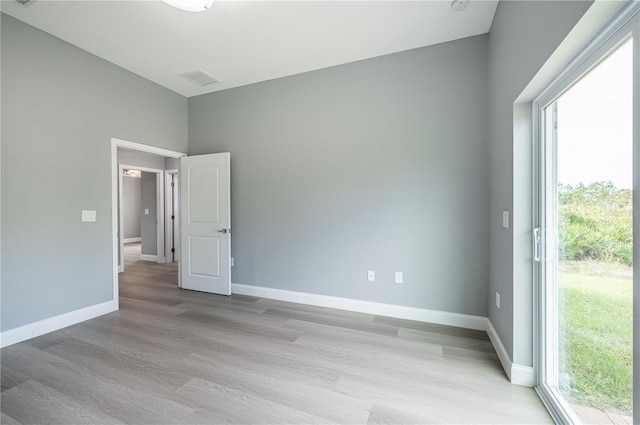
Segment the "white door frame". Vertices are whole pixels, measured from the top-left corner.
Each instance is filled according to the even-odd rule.
[[[118,264],[119,224],[118,218],[119,214],[118,204],[119,202],[119,188],[120,174],[117,159],[117,150],[119,147],[142,152],[150,153],[166,157],[175,158],[186,156],[186,153],[179,152],[133,142],[115,138],[111,138],[111,154],[112,188],[112,269],[113,300],[114,304],[114,310],[119,309],[119,297],[118,276],[119,268]]]
[[[154,256],[147,256],[146,260],[161,263],[165,263],[164,248],[164,239],[165,235],[164,228],[164,199],[163,182],[164,170],[138,166],[133,165],[119,164],[119,184],[118,188],[119,198],[119,228],[122,232],[124,222],[123,217],[123,170],[126,169],[138,170],[138,171],[156,174],[156,202],[157,222],[156,227],[157,243],[156,250],[157,254]],[[119,268],[119,272],[124,272],[124,256],[123,252],[124,238],[122,234],[119,234]]]
[[[164,185],[165,189],[165,218],[166,216],[165,225],[165,258],[170,257],[171,255],[171,250],[172,244],[175,249],[175,255],[178,255],[179,251],[179,244],[180,240],[179,236],[173,240],[173,236],[171,232],[171,223],[170,217],[171,213],[170,208],[170,199],[172,199],[172,193],[170,184],[171,180],[170,176],[173,174],[179,175],[178,169],[170,169],[165,171],[164,175],[165,177],[165,181]],[[179,222],[175,224],[179,227]],[[173,189],[177,190],[177,186]]]
[[[552,104],[566,89],[599,62],[626,38],[629,33],[633,32],[634,42],[634,74],[640,67],[640,18],[640,3],[636,2],[630,4],[591,41],[585,48],[533,102],[534,154],[534,217],[533,228],[538,230],[538,234],[534,236],[534,250],[538,249],[534,264],[534,366],[536,377],[536,390],[556,423],[581,423],[573,410],[547,379],[553,370],[548,373],[548,369],[554,366],[548,355],[547,341],[550,325],[547,321],[548,314],[547,309],[546,272],[546,229],[550,227],[546,222],[546,199],[543,195],[547,184],[545,167],[546,163],[545,120],[545,108]],[[634,127],[633,132],[634,160],[633,209],[638,212],[640,200],[636,195],[640,184],[640,168],[635,166],[640,162],[640,150],[635,148],[640,145],[640,132],[636,123],[640,113],[640,87],[637,76],[634,76],[633,113]],[[633,319],[634,323],[640,322],[640,275],[636,270],[640,255],[640,250],[635,249],[640,243],[640,228],[634,216],[633,231],[633,244],[634,248],[633,261],[634,267],[633,280],[634,296]],[[633,415],[635,420],[640,415],[638,411],[640,404],[640,382],[637,378],[640,365],[637,354],[640,341],[640,327],[634,325],[633,336]]]

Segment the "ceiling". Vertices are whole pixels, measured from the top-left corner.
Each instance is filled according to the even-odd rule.
[[[159,1],[102,1],[80,0],[70,1],[38,0],[26,8],[11,0],[3,0],[0,7],[3,12],[187,97],[264,81],[481,34],[489,32],[498,1],[472,0],[465,11],[455,12],[450,9],[451,0],[397,1],[215,1],[208,11],[195,13],[182,11]],[[199,68],[215,77],[219,82],[201,88],[178,75]]]

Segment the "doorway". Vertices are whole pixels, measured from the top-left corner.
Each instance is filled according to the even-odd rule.
[[[140,250],[139,259],[159,263],[165,263],[164,243],[165,233],[164,194],[162,189],[163,183],[163,170],[120,163],[119,168],[119,185],[118,189],[119,197],[118,208],[119,222],[118,226],[119,250],[119,273],[123,272],[126,264],[124,260],[124,244],[137,242]]]
[[[634,379],[634,368],[638,367],[634,354],[634,319],[638,314],[638,305],[634,306],[634,297],[638,296],[637,250],[633,248],[638,234],[638,200],[632,195],[638,186],[638,127],[634,128],[634,116],[638,117],[638,73],[633,70],[640,57],[635,35],[639,25],[636,6],[635,14],[608,30],[608,35],[586,50],[560,84],[546,91],[536,103],[539,134],[537,141],[538,161],[537,227],[534,232],[534,256],[537,273],[537,351],[538,391],[557,423],[596,423],[615,424],[634,423],[634,404],[638,389]]]
[[[115,309],[119,309],[119,281],[118,274],[124,266],[123,249],[121,243],[123,239],[121,232],[122,227],[120,209],[122,204],[121,195],[121,189],[122,171],[118,159],[118,152],[124,150],[134,154],[138,154],[161,157],[163,165],[155,168],[138,165],[128,167],[148,171],[157,176],[155,182],[157,189],[158,197],[161,201],[158,206],[158,215],[162,217],[156,224],[161,230],[162,237],[157,242],[157,253],[162,257],[161,262],[165,261],[165,222],[164,218],[166,209],[164,201],[165,193],[164,178],[166,169],[176,170],[178,158],[186,156],[186,154],[119,139],[111,138],[112,196],[112,231],[113,273],[112,278]]]

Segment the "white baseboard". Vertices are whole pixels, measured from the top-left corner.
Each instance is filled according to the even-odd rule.
[[[497,354],[502,366],[506,373],[508,378],[511,380],[511,369],[512,363],[509,355],[497,332],[489,319],[487,317],[487,333]]]
[[[124,238],[123,241],[124,244],[128,243],[141,242],[141,237],[135,237],[133,238]]]
[[[489,319],[487,317],[487,333],[495,349],[502,366],[510,382],[517,385],[533,387],[535,383],[535,379],[533,367],[521,365],[513,363],[508,353],[497,332]]]
[[[535,384],[535,378],[534,371],[533,367],[516,364],[512,364],[511,373],[511,377],[510,382],[519,385],[529,387],[533,387]]]
[[[116,310],[113,300],[107,302],[91,306],[56,316],[12,329],[0,332],[0,348],[3,348],[51,332],[112,312]]]
[[[439,324],[478,330],[486,330],[487,317],[485,317],[439,311],[359,300],[291,291],[264,287],[232,283],[232,293],[279,300],[317,306],[351,311],[430,323]]]
[[[140,260],[146,261],[157,262],[158,262],[158,256],[156,255],[154,255],[140,254]]]

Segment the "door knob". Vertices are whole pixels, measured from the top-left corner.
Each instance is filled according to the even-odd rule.
[[[230,229],[221,229],[217,231],[220,233],[230,233]]]

